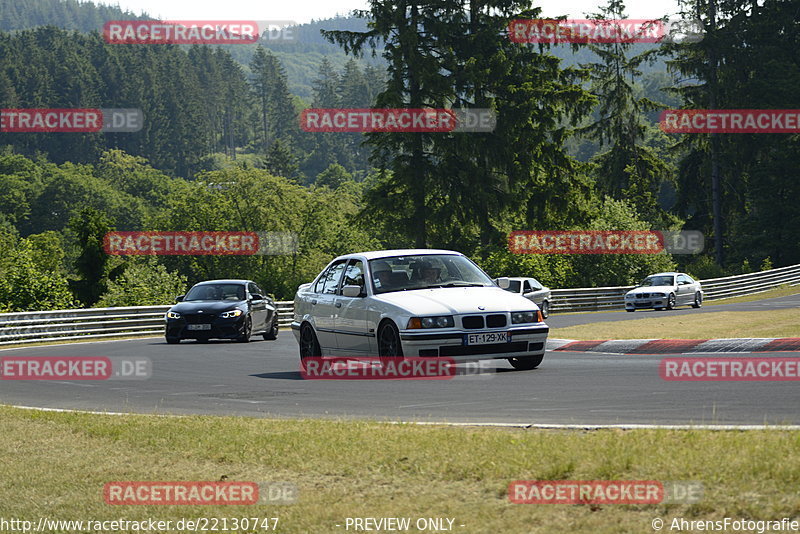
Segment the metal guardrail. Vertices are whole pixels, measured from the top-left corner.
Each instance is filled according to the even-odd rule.
[[[140,336],[161,336],[164,332],[164,315],[170,306],[118,307],[11,313],[0,314],[0,345],[15,345],[48,341],[101,339]],[[800,284],[800,264],[761,272],[706,280],[701,280],[705,300],[715,300],[759,293],[779,286]],[[591,311],[624,308],[624,294],[635,286],[568,289],[557,289],[552,291],[551,311]],[[280,327],[288,327],[293,318],[293,301],[276,301]]]
[[[0,346],[52,341],[114,338],[138,336],[160,336],[164,334],[164,316],[170,305],[152,306],[78,309],[49,311],[8,313],[0,314]],[[293,315],[293,301],[276,301],[280,327],[286,327],[291,323]]]

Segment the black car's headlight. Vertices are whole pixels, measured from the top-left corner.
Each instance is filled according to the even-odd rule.
[[[540,312],[536,311],[524,311],[522,312],[511,312],[511,318],[512,324],[516,324],[531,323],[541,322]]]
[[[181,317],[180,313],[171,311],[168,311],[166,315],[166,318],[169,319],[178,319]]]
[[[407,329],[418,329],[441,328],[447,328],[455,326],[453,316],[434,316],[432,317],[413,317],[408,321]]]
[[[226,319],[227,318],[233,318],[241,316],[243,314],[242,310],[237,309],[224,312],[220,314],[220,318]]]

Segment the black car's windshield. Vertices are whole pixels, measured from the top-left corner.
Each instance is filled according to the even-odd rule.
[[[645,279],[645,280],[639,285],[643,287],[648,286],[670,286],[674,285],[674,276],[652,276]]]
[[[245,299],[245,287],[240,284],[204,284],[195,286],[185,296],[184,301],[241,301]]]
[[[420,255],[383,258],[369,261],[372,276],[374,292],[377,294],[397,291],[444,287],[493,286],[492,280],[481,270],[465,256],[451,255]]]

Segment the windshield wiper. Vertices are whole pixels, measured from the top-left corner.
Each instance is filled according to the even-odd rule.
[[[457,282],[452,282],[441,284],[436,284],[422,287],[425,289],[430,288],[436,288],[459,287],[485,287],[484,284],[478,283],[473,283],[461,281],[455,281]]]

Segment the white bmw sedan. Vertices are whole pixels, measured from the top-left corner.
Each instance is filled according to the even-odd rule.
[[[461,362],[485,359],[507,359],[514,368],[521,370],[534,369],[543,360],[549,327],[544,323],[538,307],[529,300],[501,289],[472,261],[460,253],[446,250],[411,249],[356,253],[335,258],[311,283],[300,286],[295,298],[292,328],[299,343],[301,359],[324,356],[445,357]]]

